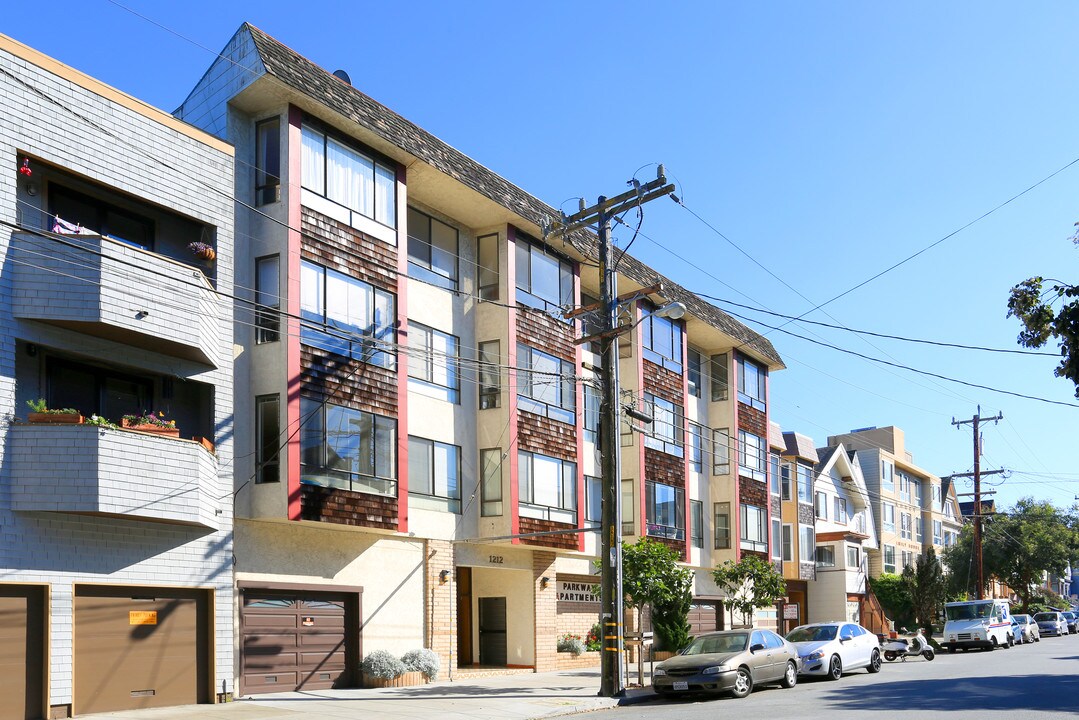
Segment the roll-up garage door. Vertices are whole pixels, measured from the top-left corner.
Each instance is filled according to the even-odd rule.
[[[42,586],[6,585],[0,583],[0,720],[36,720],[44,716],[43,707],[44,703],[45,593]]]
[[[210,701],[210,602],[208,591],[143,587],[77,586],[74,599],[73,710],[78,714],[201,703]]]
[[[244,589],[241,612],[242,672],[242,694],[250,694],[344,687],[353,684],[354,673],[349,669],[358,663],[358,650],[349,639],[358,636],[352,618],[358,617],[357,595],[344,592],[288,591]]]
[[[687,620],[690,627],[690,634],[695,636],[704,633],[714,631],[720,628],[718,605],[716,601],[694,601],[691,605]]]

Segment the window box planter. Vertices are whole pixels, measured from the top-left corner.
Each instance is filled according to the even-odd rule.
[[[126,419],[122,419],[121,424],[122,428],[135,431],[149,433],[169,437],[179,437],[180,432],[179,428],[172,428],[151,424],[135,424]]]
[[[429,682],[423,673],[418,671],[406,672],[394,679],[384,679],[369,677],[365,675],[363,679],[363,684],[365,688],[385,688],[404,687],[427,684]]]
[[[73,413],[42,413],[32,412],[28,414],[28,422],[33,423],[70,424],[84,424],[84,418],[81,414]]]

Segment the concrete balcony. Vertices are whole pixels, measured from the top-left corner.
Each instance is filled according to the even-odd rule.
[[[216,456],[198,442],[158,436],[146,433],[84,425],[20,424],[9,426],[6,458],[12,510],[21,511],[54,512],[113,516],[218,529],[217,509],[222,501]]]
[[[98,235],[68,235],[67,245],[27,233],[14,233],[11,255],[13,271],[12,311],[15,317],[40,321],[125,344],[216,366],[219,344],[217,309],[219,302],[208,279],[199,268]]]

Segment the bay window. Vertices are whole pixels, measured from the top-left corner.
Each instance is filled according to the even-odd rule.
[[[303,420],[300,439],[302,483],[395,497],[397,493],[396,443],[396,419],[324,402],[301,396],[300,413]]]
[[[767,446],[763,437],[744,430],[738,430],[739,452],[739,470],[741,475],[757,480],[766,481]]]
[[[396,171],[390,164],[375,160],[373,153],[366,154],[306,124],[302,128],[302,148],[301,175],[303,188],[353,212],[387,226],[396,227]]]
[[[766,390],[767,368],[741,356],[737,356],[738,396],[739,401],[762,411],[766,409]]]
[[[577,483],[575,463],[527,451],[518,451],[519,516],[566,523],[577,523]]]
[[[517,344],[517,381],[518,403],[520,408],[552,419],[571,424],[575,422],[575,364],[563,360],[526,345]]]
[[[830,546],[821,546],[816,548],[815,557],[815,563],[818,568],[823,567],[828,568],[835,567],[835,554],[834,547]]]
[[[301,262],[301,342],[338,355],[343,355],[371,364],[389,368],[394,367],[395,355],[393,348],[396,319],[394,295],[348,275],[305,260]]]
[[[646,515],[648,536],[677,540],[685,540],[685,502],[684,489],[653,482],[646,482]]]

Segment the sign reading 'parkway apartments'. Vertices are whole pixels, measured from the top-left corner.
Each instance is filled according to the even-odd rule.
[[[557,600],[567,602],[599,603],[600,599],[598,595],[593,592],[594,583],[584,582],[558,581],[557,586]]]

